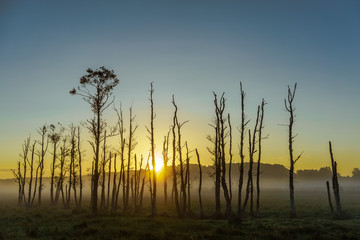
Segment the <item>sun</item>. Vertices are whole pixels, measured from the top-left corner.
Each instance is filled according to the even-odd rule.
[[[155,155],[155,168],[156,172],[159,172],[157,173],[161,172],[162,168],[163,170],[164,162],[161,156],[157,155]],[[152,164],[151,163],[151,159],[150,162],[150,170],[154,169],[153,168]]]

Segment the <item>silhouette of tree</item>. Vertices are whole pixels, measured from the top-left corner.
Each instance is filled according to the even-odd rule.
[[[244,175],[244,158],[245,160],[244,151],[244,147],[245,131],[246,125],[250,122],[245,120],[244,102],[245,98],[245,93],[242,87],[242,82],[240,82],[241,105],[241,123],[239,131],[240,131],[240,158],[241,160],[239,169],[240,173],[239,177],[238,194],[238,216],[241,221],[242,215],[242,190]]]
[[[150,181],[151,191],[151,210],[152,216],[156,216],[157,214],[157,206],[156,202],[157,184],[156,168],[155,153],[154,132],[154,120],[156,116],[154,113],[153,94],[154,90],[153,88],[153,84],[151,81],[150,88],[150,96],[149,100],[150,100],[151,111],[150,116],[151,114],[150,130],[147,126],[146,128],[147,130],[150,135],[149,139],[151,143],[151,148],[152,168],[152,184]]]
[[[110,70],[104,67],[100,67],[100,69],[94,70],[90,68],[87,70],[87,74],[80,78],[80,85],[77,89],[73,88],[70,92],[71,95],[80,95],[90,106],[94,116],[91,120],[87,120],[86,126],[92,135],[93,139],[91,143],[95,156],[94,157],[94,170],[91,194],[92,214],[97,216],[97,205],[98,195],[97,195],[99,176],[99,166],[100,144],[103,140],[103,136],[104,125],[102,119],[103,112],[111,105],[113,101],[109,101],[109,99],[115,86],[118,85],[119,81],[113,70]]]
[[[250,214],[253,215],[253,189],[254,191],[253,182],[253,165],[254,155],[256,151],[255,149],[256,141],[256,135],[258,131],[258,124],[259,120],[260,106],[258,106],[257,113],[257,115],[255,125],[253,132],[252,139],[251,136],[251,132],[250,128],[248,132],[249,136],[249,162],[248,179],[247,184],[246,193],[243,206],[243,211],[245,210],[249,198],[250,196]]]
[[[18,206],[22,206],[23,202],[26,204],[25,190],[26,176],[27,169],[28,155],[30,148],[30,137],[28,137],[24,142],[22,146],[22,152],[20,155],[22,162],[20,159],[17,163],[17,169],[11,169],[12,172],[15,178],[15,180],[18,184]],[[21,164],[23,167],[23,172],[21,169]]]
[[[200,217],[203,218],[204,218],[204,214],[203,209],[201,193],[202,183],[202,172],[200,160],[199,154],[197,149],[195,149],[197,157],[198,164],[199,170],[199,182],[198,193],[199,197],[200,213]]]
[[[294,113],[295,109],[293,105],[293,103],[296,91],[297,84],[296,82],[292,91],[288,85],[288,94],[287,99],[284,99],[284,103],[286,111],[290,114],[289,121],[288,130],[289,134],[288,137],[289,145],[290,165],[289,174],[289,178],[290,200],[290,215],[291,217],[295,217],[297,216],[296,211],[294,193],[294,183],[293,185],[294,171],[295,163],[299,160],[302,154],[298,155],[298,157],[294,158],[293,153],[293,146],[294,138],[297,137],[293,135]]]
[[[123,203],[125,206],[125,187],[124,160],[124,151],[126,143],[126,141],[124,137],[125,127],[124,129],[123,114],[121,104],[120,105],[119,109],[114,108],[118,118],[117,125],[118,133],[120,137],[120,150],[118,151],[120,155],[120,167],[119,178],[117,186],[115,202],[113,209],[114,210],[116,210],[118,205],[118,201],[120,189],[121,182],[123,182]]]
[[[263,121],[264,117],[264,108],[265,104],[266,104],[264,99],[262,99],[261,110],[260,117],[260,121],[258,139],[258,160],[257,164],[256,183],[257,192],[256,207],[256,216],[259,216],[260,198],[260,177],[261,155],[262,151],[261,147],[262,137],[262,130],[264,127]]]
[[[337,166],[337,162],[334,159],[331,141],[329,141],[329,149],[331,160],[332,177],[332,185],[335,201],[336,210],[335,215],[336,218],[343,218],[344,216],[341,206],[340,199],[340,190],[338,180]]]
[[[171,131],[170,129],[165,137],[164,135],[163,147],[163,151],[162,151],[164,166],[163,166],[164,184],[164,202],[166,206],[167,204],[167,179],[168,175],[167,170],[167,165],[169,156],[168,155],[169,139],[170,131]]]
[[[177,182],[177,175],[175,163],[176,159],[176,151],[177,153],[176,144],[176,128],[178,120],[177,117],[177,113],[178,109],[174,99],[174,95],[172,95],[172,102],[174,106],[175,110],[174,109],[173,124],[171,128],[173,137],[172,140],[172,150],[173,155],[172,160],[172,168],[173,182],[173,186],[172,186],[174,197],[176,209],[179,217],[182,215],[180,206],[178,193]]]
[[[53,156],[51,166],[51,170],[50,189],[50,202],[53,206],[54,204],[54,188],[55,182],[54,182],[56,167],[57,166],[56,161],[58,157],[57,155],[58,145],[61,139],[61,136],[64,130],[64,129],[59,123],[59,128],[55,128],[57,127],[53,124],[52,123],[49,127],[49,132],[48,137],[50,140],[50,142],[53,146],[53,150],[52,154]]]
[[[130,181],[130,168],[131,164],[132,154],[137,144],[136,138],[135,137],[135,133],[138,127],[138,125],[134,123],[136,116],[137,115],[133,115],[132,107],[130,107],[129,110],[129,133],[127,145],[128,149],[127,163],[126,180],[126,195],[125,200],[124,211],[128,210],[129,201]]]
[[[214,148],[212,149],[208,148],[209,152],[214,156],[215,182],[215,217],[221,217],[220,194],[220,190],[222,187],[226,205],[225,216],[230,217],[232,212],[231,205],[230,195],[226,180],[226,160],[225,151],[226,139],[228,135],[226,122],[228,121],[226,117],[224,117],[225,105],[226,99],[225,101],[224,92],[221,96],[219,102],[217,96],[213,91],[214,97],[215,113],[216,117],[212,126],[215,130],[215,139],[208,135],[208,140],[214,144]]]
[[[77,150],[78,155],[78,159],[79,173],[79,191],[80,191],[79,195],[78,208],[81,208],[82,204],[82,196],[83,190],[82,173],[82,160],[81,145],[80,130],[80,126],[78,126],[77,129],[77,144],[78,152]]]
[[[42,127],[38,129],[38,133],[39,133],[41,137],[41,141],[39,143],[41,147],[40,158],[40,171],[39,180],[38,199],[38,203],[39,207],[41,205],[42,195],[42,190],[44,187],[43,183],[42,183],[44,172],[44,167],[45,155],[47,151],[49,140],[48,136],[47,138],[48,126],[44,125]]]
[[[30,168],[30,176],[28,186],[28,197],[26,205],[26,208],[30,208],[32,206],[35,195],[37,185],[35,183],[34,189],[34,193],[32,193],[33,179],[33,173],[35,165],[34,164],[34,155],[36,154],[35,151],[35,146],[37,142],[35,141],[34,141],[30,150],[31,152],[31,160],[28,160],[28,164]],[[38,166],[36,169],[36,177],[35,182],[37,182],[38,170],[40,166],[40,164],[38,164]]]

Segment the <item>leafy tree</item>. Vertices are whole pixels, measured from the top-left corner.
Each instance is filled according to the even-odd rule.
[[[87,69],[87,74],[80,78],[80,85],[77,89],[73,88],[70,92],[71,95],[80,95],[89,104],[94,115],[91,119],[87,121],[85,125],[92,135],[93,139],[90,143],[94,152],[94,171],[92,181],[93,179],[93,187],[91,190],[91,207],[93,215],[97,215],[97,193],[99,177],[99,164],[100,144],[104,138],[103,132],[105,127],[104,121],[102,119],[103,112],[114,102],[109,100],[114,88],[120,82],[113,70],[109,70],[103,66],[98,69],[94,70],[90,68]]]

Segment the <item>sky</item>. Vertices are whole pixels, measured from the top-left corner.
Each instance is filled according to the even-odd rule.
[[[94,69],[104,66],[115,71],[120,81],[113,94],[116,106],[122,104],[125,117],[131,104],[139,127],[136,135],[139,143],[135,152],[146,155],[150,147],[145,127],[150,124],[149,93],[150,81],[154,83],[156,153],[160,156],[163,137],[168,131],[173,112],[171,97],[173,93],[179,108],[180,121],[190,120],[183,128],[183,139],[188,141],[190,149],[198,148],[204,165],[212,163],[206,148],[212,145],[205,138],[214,131],[209,125],[214,118],[213,91],[220,95],[223,91],[227,100],[226,111],[231,114],[233,129],[235,162],[239,161],[238,152],[239,133],[236,129],[240,124],[241,115],[239,82],[241,81],[246,92],[245,109],[250,128],[253,128],[257,106],[264,97],[266,101],[264,133],[270,135],[263,143],[263,162],[289,166],[287,143],[287,128],[281,125],[288,122],[288,114],[285,110],[284,105],[288,85],[298,84],[295,100],[296,114],[294,132],[298,134],[294,144],[296,154],[303,152],[303,158],[297,162],[296,169],[316,169],[329,166],[328,140],[332,140],[334,153],[341,174],[350,175],[353,168],[360,167],[360,127],[359,92],[360,84],[360,1],[135,1],[23,1],[0,0],[0,178],[12,177],[9,169],[15,168],[24,139],[30,135],[34,140],[39,138],[36,129],[43,125],[59,122],[67,127],[70,123],[78,124],[92,116],[90,108],[79,96],[70,96],[69,90],[79,85],[79,79],[89,67]],[[111,106],[104,114],[110,125],[116,123],[116,115]],[[85,139],[82,143],[87,159],[93,156]],[[114,136],[113,145],[117,147],[118,141]],[[84,139],[89,136],[83,128]],[[191,163],[197,160],[192,156]]]

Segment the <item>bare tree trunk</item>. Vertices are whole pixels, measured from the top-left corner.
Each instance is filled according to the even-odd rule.
[[[31,155],[31,163],[29,164],[30,166],[30,177],[29,182],[28,195],[27,208],[30,208],[31,206],[32,187],[33,177],[34,162],[34,158],[35,150],[36,141],[35,140],[32,146]]]
[[[285,107],[287,111],[288,111],[290,115],[289,119],[289,123],[288,127],[289,135],[288,139],[289,143],[290,166],[289,175],[289,179],[290,199],[290,215],[291,217],[295,217],[297,216],[296,211],[294,193],[294,167],[296,162],[300,159],[301,155],[301,154],[295,159],[294,160],[293,153],[293,143],[295,136],[293,136],[294,111],[293,102],[295,96],[297,84],[295,83],[293,91],[292,92],[289,86],[288,87],[288,94],[287,99],[284,99]]]
[[[214,151],[213,153],[214,157],[215,177],[215,217],[220,217],[221,215],[220,195],[221,183],[221,154],[220,149],[221,151],[220,140],[220,120],[218,110],[217,96],[214,92],[214,101],[216,118],[215,127],[214,125],[215,133],[215,138],[213,142],[214,144]]]
[[[172,131],[173,138],[172,145],[173,152],[172,163],[173,184],[173,188],[175,201],[176,211],[177,209],[178,216],[182,216],[180,208],[178,192],[177,183],[177,176],[175,163],[176,159],[176,134],[175,130],[177,121],[177,106],[174,99],[174,94],[172,97],[172,102],[175,108],[173,120]]]
[[[95,146],[94,170],[93,172],[92,183],[93,189],[92,187],[91,198],[91,203],[92,215],[95,216],[97,215],[98,199],[98,193],[99,173],[99,169],[100,149],[100,138],[102,130],[101,125],[101,112],[98,110],[96,114],[96,128],[94,128]]]
[[[163,170],[164,180],[164,204],[167,205],[167,179],[168,175],[167,171],[168,153],[169,137],[170,131],[169,129],[167,136],[164,136],[163,147],[163,153],[162,151],[164,164]]]
[[[115,207],[115,203],[117,190],[117,186],[116,181],[117,176],[116,159],[117,155],[115,152],[114,161],[114,167],[113,182],[112,197],[111,206],[111,210],[114,211]]]
[[[232,154],[232,128],[231,124],[230,113],[228,113],[228,117],[229,133],[229,158],[230,156],[229,163],[229,201],[230,209],[228,211],[230,210],[229,214],[230,212],[232,215],[232,177],[231,173],[232,165],[232,159],[233,155]]]
[[[153,177],[152,189],[151,208],[152,216],[156,216],[157,214],[157,206],[156,201],[157,185],[156,166],[155,157],[155,153],[154,134],[154,119],[155,119],[153,103],[153,94],[154,90],[153,87],[153,83],[151,83],[150,93],[151,113],[151,120],[150,131],[148,128],[148,131],[150,134],[151,147],[152,167],[152,179]]]
[[[71,145],[70,154],[69,176],[69,186],[67,196],[67,207],[70,208],[71,194],[71,188],[73,188],[74,192],[74,197],[76,205],[78,206],[76,192],[76,176],[75,165],[76,145],[76,129],[72,124],[70,127],[70,141]]]
[[[103,146],[103,152],[102,169],[101,167],[102,173],[101,190],[101,199],[100,203],[101,209],[105,209],[105,169],[107,161],[106,160],[106,140],[107,134],[105,129],[104,135]]]
[[[226,127],[227,129],[226,122],[226,118],[224,118],[225,103],[224,92],[221,97],[218,103],[217,96],[214,92],[214,99],[216,118],[216,132],[215,147],[216,145],[215,154],[215,162],[217,163],[215,167],[216,171],[216,186],[222,187],[226,205],[225,215],[230,218],[232,210],[231,207],[231,203],[229,191],[226,181],[226,166],[225,145],[226,145],[225,141],[227,133],[225,133]],[[216,215],[218,216],[222,213],[216,211]],[[216,196],[219,198],[221,196]]]
[[[137,174],[138,176],[137,171],[137,158],[135,153],[134,158],[135,165],[134,180],[134,200],[133,198],[134,204],[134,208],[136,212],[137,202]]]
[[[329,148],[331,160],[332,176],[332,185],[334,194],[336,210],[336,217],[338,218],[342,218],[343,216],[343,214],[340,201],[340,193],[338,179],[337,167],[337,163],[334,159],[332,149],[332,145],[330,141],[329,142]]]
[[[141,155],[140,166],[139,164],[139,169],[138,171],[136,167],[135,170],[135,180],[136,178],[135,185],[135,211],[138,211],[139,209],[140,187],[141,169],[141,168],[143,164],[143,155]],[[136,158],[136,154],[135,157],[135,168],[137,165]]]
[[[130,184],[131,188],[131,203],[135,202],[134,201],[134,175],[132,175],[131,178],[131,186]]]
[[[121,104],[119,110],[115,109],[116,112],[118,117],[118,125],[120,140],[120,153],[119,151],[120,157],[120,165],[119,180],[117,186],[115,202],[114,206],[114,210],[116,210],[118,206],[118,201],[120,189],[121,182],[125,183],[124,177],[125,179],[124,172],[124,150],[126,143],[124,136],[124,131],[125,131],[124,127],[123,118],[123,114],[121,106]],[[123,185],[123,205],[124,203],[124,191],[125,193],[124,183]]]
[[[17,170],[13,169],[11,170],[15,178],[15,180],[18,184],[18,206],[21,207],[22,205],[22,198],[23,200],[22,193],[22,179],[23,179],[21,171],[21,163],[19,160],[17,163]]]
[[[111,174],[111,168],[112,158],[112,154],[110,151],[109,159],[109,163],[108,176],[108,180],[107,195],[107,200],[106,209],[109,209],[110,192],[110,188]]]
[[[37,189],[38,175],[41,164],[40,166],[40,159],[36,170],[35,178],[34,189],[34,190],[30,206],[33,206],[34,204],[35,199],[36,195]]]
[[[188,146],[187,142],[185,142],[186,150],[186,176],[187,194],[187,202],[188,200],[187,207],[187,214],[188,216],[192,216],[193,214],[191,208],[191,200],[190,191],[191,187],[190,182],[190,166],[189,162],[190,160]]]
[[[202,172],[200,160],[199,154],[197,149],[195,149],[197,157],[198,164],[199,170],[199,185],[198,192],[199,196],[200,212],[200,217],[203,218],[204,216],[203,208],[202,203],[201,193],[202,181]]]
[[[238,196],[238,216],[241,221],[242,215],[242,191],[244,171],[244,159],[245,157],[243,151],[244,153],[244,146],[245,132],[245,128],[249,121],[245,122],[244,102],[245,96],[245,92],[244,92],[242,87],[242,83],[240,82],[241,102],[241,117],[240,136],[240,158],[241,160],[239,170],[240,174],[239,177]]]
[[[50,140],[50,141],[53,145],[53,155],[51,168],[50,191],[50,201],[51,205],[54,205],[54,188],[55,182],[54,182],[56,167],[57,154],[57,150],[58,144],[61,139],[61,135],[64,129],[61,127],[57,132],[55,125],[51,124],[49,128],[50,128],[50,132],[48,136]]]
[[[259,216],[260,198],[260,174],[261,156],[261,151],[262,131],[263,127],[264,111],[265,100],[263,99],[262,98],[261,111],[260,124],[259,128],[258,143],[258,159],[257,166],[256,185],[257,190],[256,209],[256,216]]]
[[[79,208],[81,208],[82,204],[82,192],[83,188],[82,177],[82,168],[81,147],[80,142],[81,144],[80,137],[80,126],[78,126],[78,132],[77,136],[78,142],[77,148],[78,146],[78,154],[79,170],[79,186],[80,190],[79,201]]]
[[[130,170],[132,154],[133,150],[137,143],[136,143],[134,135],[136,130],[138,126],[137,125],[133,126],[136,116],[133,116],[132,111],[132,107],[130,107],[129,110],[129,130],[128,149],[128,158],[127,167],[126,186],[126,197],[125,201],[124,210],[128,210],[129,205],[129,201],[130,181]]]
[[[45,155],[47,151],[48,143],[49,142],[47,137],[46,136],[47,131],[47,127],[48,126],[44,125],[38,131],[41,137],[41,144],[40,142],[41,148],[40,172],[39,181],[38,199],[38,203],[39,207],[41,205],[42,195],[43,184],[42,182],[44,171],[44,161]]]
[[[187,201],[186,194],[186,183],[184,175],[184,169],[182,155],[181,136],[181,128],[182,124],[179,123],[177,118],[176,117],[176,121],[178,132],[178,146],[179,160],[180,166],[179,164],[180,170],[180,202],[181,216],[185,216],[184,215],[186,212],[187,206],[186,199]]]
[[[326,181],[327,193],[329,205],[330,209],[332,214],[334,214],[334,210],[331,199],[330,189],[329,185],[329,181]]]
[[[244,211],[246,207],[248,199],[249,199],[249,193],[250,195],[250,214],[253,215],[253,161],[255,150],[256,138],[256,134],[258,130],[259,114],[260,110],[260,106],[258,106],[257,112],[257,116],[253,133],[252,140],[251,139],[251,132],[249,129],[249,165],[248,178],[247,185],[246,194],[244,202],[242,209]]]
[[[53,159],[51,169],[51,176],[50,193],[50,201],[53,206],[54,203],[54,180],[55,172],[56,160],[57,156],[56,155],[57,141],[53,141]]]
[[[147,164],[145,168],[144,175],[142,181],[142,183],[140,193],[140,199],[139,208],[142,208],[143,200],[144,187],[146,183],[145,177],[146,179],[146,174],[148,173],[149,167],[149,163],[150,153],[147,160]]]
[[[256,138],[256,134],[258,130],[259,114],[260,110],[260,106],[258,106],[257,112],[257,116],[253,133],[252,140],[251,137],[251,132],[249,129],[249,165],[248,178],[246,192],[245,199],[243,204],[242,211],[244,211],[247,205],[248,200],[250,194],[250,214],[253,215],[253,159],[255,151]]]

